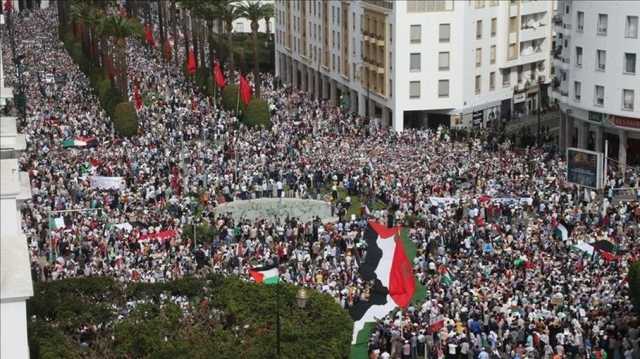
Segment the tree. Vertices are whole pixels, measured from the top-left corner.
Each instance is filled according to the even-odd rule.
[[[144,32],[141,24],[132,19],[124,18],[120,16],[110,16],[105,20],[104,29],[106,33],[114,38],[116,65],[116,80],[117,86],[123,96],[127,97],[128,91],[128,80],[127,71],[128,67],[127,62],[127,38],[133,36],[142,37]]]
[[[220,13],[220,18],[224,24],[226,35],[227,33],[227,45],[229,56],[229,67],[232,78],[229,80],[230,84],[234,82],[233,75],[234,77],[234,69],[235,67],[233,49],[233,22],[241,17],[241,13],[236,5],[236,1],[232,0],[221,0],[216,3],[218,12]]]
[[[265,4],[264,5],[264,12],[263,17],[265,21],[265,33],[268,41],[270,38],[270,19],[274,17],[274,13],[275,13],[274,7],[272,3],[267,3]]]
[[[258,40],[259,20],[263,19],[263,18],[272,16],[273,7],[267,6],[258,0],[259,1],[247,1],[239,6],[240,14],[251,22],[252,35],[253,41],[253,50],[254,66],[253,71],[256,97],[259,98],[260,96],[259,62],[258,57]]]
[[[634,305],[636,312],[640,312],[640,261],[637,261],[630,265],[628,276],[628,281],[631,300]]]

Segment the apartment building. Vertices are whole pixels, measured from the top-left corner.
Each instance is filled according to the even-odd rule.
[[[553,58],[556,69],[556,77],[553,81],[552,95],[560,104],[561,118],[560,148],[575,147],[603,152],[605,141],[608,141],[608,157],[618,160],[619,168],[624,170],[627,164],[640,165],[640,69],[637,64],[640,53],[639,27],[640,2],[618,1],[581,1],[559,0],[554,22],[557,34]]]
[[[458,126],[484,126],[495,120],[508,119],[530,113],[537,108],[539,87],[546,101],[546,86],[550,81],[550,67],[552,1],[443,0],[423,1],[358,0],[290,1],[276,0],[276,74],[283,82],[304,90],[319,99],[326,99],[399,131],[405,128],[443,125]]]
[[[0,116],[0,328],[0,358],[29,358],[27,330],[26,300],[33,295],[30,262],[26,238],[21,228],[19,210],[23,203],[31,197],[31,191],[28,173],[19,171],[18,158],[21,152],[26,149],[25,137],[17,132],[16,118]],[[3,50],[0,46],[0,113],[4,113],[5,106],[13,97],[13,92],[11,88],[6,88],[4,81],[4,67],[2,54]],[[5,27],[4,15],[0,14],[0,26]]]

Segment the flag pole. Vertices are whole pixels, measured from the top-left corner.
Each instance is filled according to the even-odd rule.
[[[236,116],[237,114],[239,109],[240,93],[240,85],[238,85],[238,92],[237,99],[236,112]]]

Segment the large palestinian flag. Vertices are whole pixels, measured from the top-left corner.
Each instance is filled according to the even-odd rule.
[[[360,277],[365,281],[370,283],[370,294],[368,302],[361,300],[348,310],[354,322],[351,358],[366,357],[367,344],[371,326],[366,325],[384,317],[397,307],[406,308],[413,299],[424,298],[424,289],[419,284],[413,272],[412,261],[415,256],[415,247],[406,236],[406,231],[398,227],[389,228],[379,223],[370,221],[364,235],[367,249],[364,261],[360,266],[359,271]]]

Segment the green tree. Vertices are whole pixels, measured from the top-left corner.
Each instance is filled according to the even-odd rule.
[[[265,18],[269,18],[273,16],[273,6],[269,6],[259,1],[247,1],[239,6],[239,11],[242,17],[247,18],[251,23],[253,47],[253,58],[254,62],[253,71],[256,95],[257,98],[260,98],[260,88],[259,67],[258,44],[258,39],[259,21]]]
[[[104,28],[105,33],[114,38],[115,50],[114,48],[116,63],[116,81],[117,87],[123,96],[128,95],[128,78],[127,71],[128,67],[127,62],[127,38],[134,36],[142,38],[144,31],[141,23],[131,18],[126,18],[119,16],[110,16],[105,21]]]
[[[241,13],[237,6],[235,0],[221,0],[217,2],[216,1],[217,11],[220,15],[227,37],[227,48],[229,59],[229,67],[231,75],[229,82],[234,84],[234,72],[235,66],[233,50],[233,22],[241,17]]]

